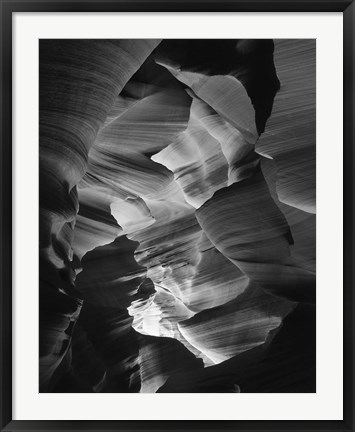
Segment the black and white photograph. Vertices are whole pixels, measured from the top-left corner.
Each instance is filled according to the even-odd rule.
[[[39,393],[316,393],[316,39],[39,39]]]

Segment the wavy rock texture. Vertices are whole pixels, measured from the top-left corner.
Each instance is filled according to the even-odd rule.
[[[316,183],[315,179],[316,161],[316,144],[315,140],[316,118],[316,62],[315,53],[316,40],[275,40],[276,47],[274,59],[278,75],[282,84],[279,92],[275,98],[273,114],[269,121],[265,132],[258,143],[256,152],[260,154],[275,160],[277,171],[276,189],[279,201],[309,213],[316,214]]]
[[[72,242],[75,223],[79,205],[76,186],[86,172],[88,152],[113,105],[114,101],[130,78],[137,70],[160,41],[150,40],[124,40],[120,41],[82,40],[40,40],[40,77],[39,114],[40,144],[39,172],[40,229],[39,248],[41,273],[40,278],[40,291],[46,291],[40,298],[40,389],[45,390],[50,389],[50,378],[66,352],[70,342],[70,324],[75,322],[80,311],[80,302],[73,291],[74,279]],[[66,303],[71,303],[69,315],[65,311]],[[51,298],[63,296],[63,300],[55,301]],[[59,311],[63,302],[63,314]]]
[[[41,40],[40,45],[40,392],[315,392],[316,215],[315,207],[315,40],[195,40]]]

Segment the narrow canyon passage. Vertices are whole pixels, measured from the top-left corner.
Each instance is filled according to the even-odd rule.
[[[40,334],[39,359],[41,392],[171,392],[316,392],[315,350],[316,346],[316,225],[315,40],[40,40],[40,169],[39,270]]]

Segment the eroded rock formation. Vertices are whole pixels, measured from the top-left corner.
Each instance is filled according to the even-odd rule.
[[[315,242],[315,40],[56,40],[40,40],[40,330],[40,392],[315,392],[315,303],[316,299]]]

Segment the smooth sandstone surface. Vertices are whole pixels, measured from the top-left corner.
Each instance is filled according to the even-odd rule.
[[[39,390],[43,392],[315,392],[316,221],[315,176],[315,40],[40,40],[40,232],[39,243],[40,267],[39,295],[40,315]]]

